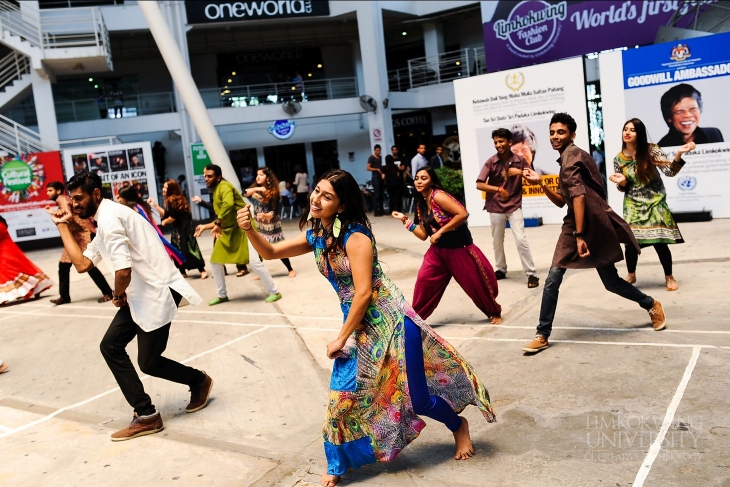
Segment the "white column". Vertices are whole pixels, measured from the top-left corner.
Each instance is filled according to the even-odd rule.
[[[191,116],[192,120],[209,155],[212,162],[222,167],[223,177],[240,190],[240,182],[233,168],[228,155],[214,126],[184,58],[166,21],[156,1],[145,1],[137,3],[145,18],[153,36],[178,90]],[[189,147],[183,149],[188,152]]]
[[[31,70],[31,79],[34,101],[38,124],[38,131],[46,145],[54,146],[58,146],[59,138],[55,107],[52,90],[52,83],[50,79],[43,78],[36,70]]]
[[[438,58],[438,55],[444,52],[444,43],[442,31],[442,26],[440,22],[431,21],[423,23],[423,31],[425,54],[429,63],[437,62]]]
[[[266,167],[266,163],[264,151],[264,147],[257,147],[256,149],[257,153],[258,167]]]
[[[315,171],[314,166],[314,160],[312,146],[312,142],[305,142],[305,155],[307,167],[307,172],[310,177],[310,181],[314,182]]]
[[[381,145],[384,153],[388,153],[388,149],[394,142],[392,123],[391,108],[383,108],[383,100],[389,96],[386,59],[384,40],[381,1],[370,1],[368,2],[358,2],[357,11],[358,31],[362,65],[367,68],[363,70],[364,94],[373,97],[377,102],[377,112],[367,112],[366,117],[370,140],[370,150],[376,143]]]
[[[181,126],[181,141],[183,148],[185,175],[188,182],[188,187],[191,192],[190,196],[193,196],[194,185],[192,182],[194,179],[192,156],[190,148],[192,143],[198,142],[200,140],[185,105],[184,101],[176,84],[173,84],[174,98],[177,110],[180,116]],[[165,13],[181,52],[182,57],[185,62],[186,67],[190,72],[189,54],[185,27],[186,17],[183,4],[175,1],[165,1],[163,5]],[[193,205],[192,208],[193,219],[197,220],[201,219],[202,209],[197,205]]]

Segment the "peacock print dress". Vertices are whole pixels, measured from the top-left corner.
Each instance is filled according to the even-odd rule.
[[[438,335],[417,315],[396,286],[383,272],[377,257],[377,249],[373,243],[372,299],[360,325],[347,340],[342,356],[334,360],[327,414],[322,428],[329,475],[342,475],[347,468],[355,468],[378,461],[385,462],[393,460],[401,450],[418,436],[426,424],[414,412],[409,393],[405,355],[405,317],[409,318],[421,329],[425,372],[429,393],[440,396],[459,414],[469,404],[477,406],[488,422],[496,421],[487,390],[468,363],[451,345]],[[331,236],[320,229],[306,231],[307,239],[314,252],[319,271],[325,276],[338,294],[345,321],[355,293],[349,260],[344,249],[337,248],[324,255],[324,251]],[[344,244],[354,232],[364,233],[372,241],[370,230],[359,224],[354,224],[345,233]]]
[[[639,181],[636,172],[636,161],[622,152],[614,158],[614,172],[623,174],[628,184],[623,188],[617,185],[618,189],[625,193],[623,205],[624,218],[629,225],[638,243],[643,247],[659,243],[666,244],[684,243],[683,238],[666,201],[666,192],[662,179],[658,175],[645,184]],[[683,159],[678,162],[668,160],[659,146],[652,145],[650,149],[650,155],[655,166],[666,176],[673,177],[686,165]]]

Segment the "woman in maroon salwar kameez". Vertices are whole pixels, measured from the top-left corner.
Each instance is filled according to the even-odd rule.
[[[480,249],[474,243],[466,222],[468,214],[464,206],[444,190],[436,173],[430,167],[420,168],[415,176],[414,185],[417,192],[416,200],[419,225],[413,222],[400,212],[393,212],[391,216],[402,221],[405,227],[421,240],[429,238],[432,245],[424,256],[424,260],[416,281],[413,300],[413,307],[417,314],[425,319],[431,315],[440,301],[452,276],[481,311],[490,318],[493,325],[501,323],[501,307],[496,301],[498,290],[497,280],[491,265]]]

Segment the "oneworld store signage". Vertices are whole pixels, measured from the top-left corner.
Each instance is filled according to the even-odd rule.
[[[320,16],[329,16],[329,2],[312,0],[293,0],[241,1],[237,2],[209,0],[189,0],[185,2],[188,24],[196,24],[239,21]]]
[[[296,124],[295,121],[289,120],[276,120],[268,129],[269,133],[273,135],[276,139],[285,140],[290,138],[293,136]]]

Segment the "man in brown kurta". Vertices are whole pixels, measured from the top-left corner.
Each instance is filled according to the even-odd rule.
[[[619,277],[615,263],[624,259],[620,244],[634,245],[638,252],[639,247],[628,224],[612,210],[606,201],[606,194],[602,179],[595,162],[589,154],[573,144],[577,122],[567,113],[558,113],[552,116],[550,127],[550,140],[553,148],[559,152],[560,180],[557,193],[548,187],[536,172],[526,168],[523,175],[531,184],[541,184],[547,197],[559,207],[568,204],[568,210],[544,287],[539,322],[535,339],[523,349],[527,353],[534,353],[547,348],[557,305],[559,289],[567,269],[595,268],[607,290],[635,302],[648,311],[655,331],[665,328],[666,320],[661,303],[640,291],[635,287]]]
[[[53,304],[60,305],[70,303],[70,271],[72,264],[68,253],[64,249],[59,262],[59,289],[60,297],[51,300]],[[83,252],[92,239],[94,228],[90,219],[82,219],[78,215],[74,215],[72,220],[68,224],[69,230]],[[54,201],[60,210],[72,213],[71,198],[65,194],[65,188],[63,183],[55,181],[49,183],[47,187],[47,196]],[[112,299],[113,291],[99,269],[95,267],[87,272],[102,293],[102,297],[97,302],[105,302]]]

